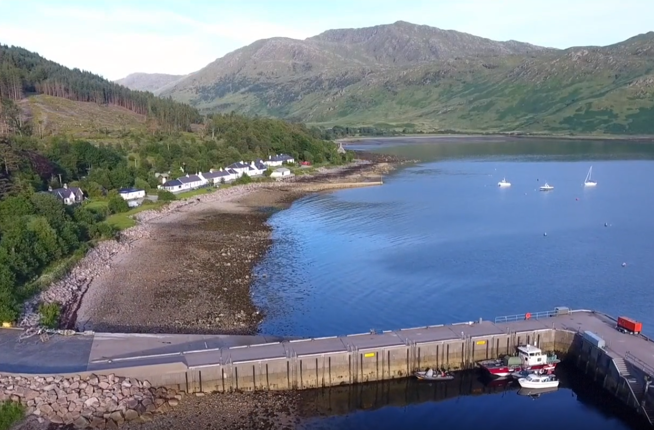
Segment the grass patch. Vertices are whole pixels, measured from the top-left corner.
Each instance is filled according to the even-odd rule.
[[[153,209],[157,209],[165,205],[168,202],[154,202],[152,203],[146,203],[136,208],[130,210],[126,212],[112,215],[107,218],[107,223],[119,230],[124,230],[128,228],[132,227],[136,225],[136,221],[131,217],[136,214],[140,212]]]
[[[19,404],[12,402],[5,402],[0,404],[0,430],[7,430],[11,428],[14,424],[18,422],[24,418],[24,408]]]
[[[85,207],[91,210],[94,210],[107,208],[108,204],[109,203],[105,200],[93,200],[86,203],[85,202]]]
[[[26,299],[39,292],[44,290],[53,283],[61,279],[85,256],[89,246],[87,245],[83,245],[70,256],[50,264],[37,279],[27,284],[22,287],[21,296]]]
[[[188,198],[193,197],[197,195],[206,194],[215,191],[215,188],[198,188],[200,189],[193,190],[186,192],[177,194],[176,196],[178,200],[182,200]]]

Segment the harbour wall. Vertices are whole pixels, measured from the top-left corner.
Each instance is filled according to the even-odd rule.
[[[171,338],[145,337],[133,340],[127,335],[105,335],[103,341],[94,340],[88,364],[74,375],[113,375],[147,380],[153,386],[165,387],[189,393],[270,390],[298,390],[355,385],[369,382],[390,381],[408,377],[415,371],[430,367],[457,370],[474,369],[477,361],[515,354],[517,345],[532,344],[548,352],[556,352],[561,358],[570,360],[599,385],[652,422],[654,401],[646,379],[654,376],[654,342],[645,336],[621,333],[615,329],[615,320],[600,312],[559,309],[552,311],[497,318],[494,322],[482,321],[420,327],[400,330],[318,338],[273,341],[264,337],[260,343],[254,343],[257,339],[241,340],[235,344],[227,338],[214,341],[207,338],[180,338],[171,344]],[[601,346],[587,340],[586,330],[606,340]],[[30,354],[38,353],[39,344],[33,344]],[[108,340],[106,336],[119,336]]]
[[[416,370],[428,368],[443,368],[453,370],[474,369],[476,361],[493,358],[514,353],[517,345],[528,343],[537,345],[545,351],[555,351],[565,357],[573,344],[575,333],[551,329],[546,329],[525,333],[515,333],[463,339],[454,339],[414,344],[318,353],[308,355],[252,360],[185,369],[177,372],[151,366],[147,369],[137,367],[121,369],[121,375],[145,378],[154,384],[189,392],[217,392],[267,390],[300,390],[406,378]],[[290,341],[291,349],[294,343],[303,341]]]

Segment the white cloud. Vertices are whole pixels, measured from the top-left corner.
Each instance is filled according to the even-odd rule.
[[[24,25],[2,25],[1,37],[4,43],[18,45],[37,52],[45,57],[70,67],[76,67],[95,72],[113,80],[134,72],[184,74],[198,70],[209,63],[235,49],[260,39],[278,36],[297,38],[311,37],[312,32],[266,22],[257,22],[250,20],[224,18],[211,24],[165,10],[154,11],[120,8],[102,11],[77,8],[57,8],[45,7],[38,10],[43,19],[43,25],[30,28]]]

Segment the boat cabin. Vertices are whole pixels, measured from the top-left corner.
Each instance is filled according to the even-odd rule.
[[[547,364],[548,362],[548,358],[547,354],[543,353],[541,349],[532,345],[522,345],[517,347],[518,355],[523,366],[533,366]]]

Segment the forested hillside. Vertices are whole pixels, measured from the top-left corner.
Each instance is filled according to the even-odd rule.
[[[196,109],[182,103],[175,102],[168,98],[159,98],[148,92],[135,91],[107,80],[95,74],[77,69],[70,69],[42,57],[23,48],[0,45],[0,98],[18,101],[29,95],[42,94],[83,102],[92,102],[103,105],[115,105],[154,119],[166,130],[189,130],[192,123],[200,123],[201,118]]]
[[[97,240],[113,237],[117,231],[130,225],[128,204],[118,194],[118,188],[137,187],[158,195],[156,173],[163,173],[172,178],[228,165],[237,161],[264,158],[277,153],[288,153],[296,159],[322,163],[340,164],[351,158],[351,154],[339,154],[335,143],[323,139],[328,135],[320,130],[276,119],[252,118],[233,114],[201,116],[192,107],[114,84],[92,73],[68,69],[23,49],[0,45],[0,321],[11,321],[18,317],[22,301],[43,287],[44,282],[67,268]],[[82,204],[67,206],[47,190],[65,187],[80,187],[86,199]],[[164,193],[160,197],[175,198]],[[92,135],[102,138],[86,139]]]

